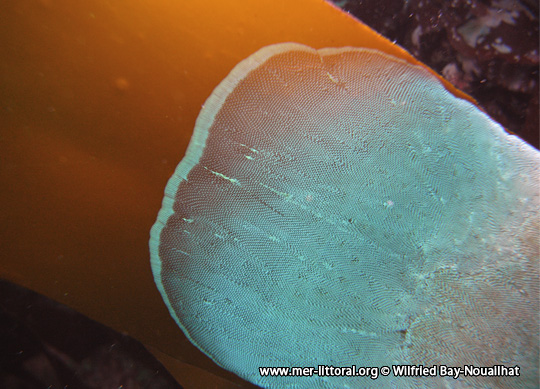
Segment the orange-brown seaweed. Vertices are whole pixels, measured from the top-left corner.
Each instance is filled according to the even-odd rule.
[[[42,293],[118,330],[136,337],[158,354],[163,352],[174,357],[168,364],[171,369],[190,369],[177,361],[186,361],[213,374],[231,379],[232,375],[217,367],[185,338],[170,316],[155,287],[149,265],[148,236],[163,197],[163,188],[186,148],[201,106],[214,88],[239,61],[267,44],[292,41],[316,48],[350,46],[374,48],[418,64],[413,57],[363,24],[322,0],[192,1],[46,1],[22,0],[2,4],[0,28],[3,36],[0,52],[2,83],[0,90],[2,135],[0,141],[0,199],[2,206],[2,259],[0,263],[0,276]],[[459,97],[467,97],[443,80],[444,85]]]

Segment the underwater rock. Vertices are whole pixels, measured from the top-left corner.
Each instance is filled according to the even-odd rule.
[[[454,0],[450,1],[398,0],[385,1],[382,7],[380,0],[344,1],[331,0],[337,5],[353,15],[383,35],[406,49],[425,64],[442,75],[456,86],[471,95],[491,117],[535,147],[539,149],[538,100],[539,70],[539,36],[538,1],[524,0]]]

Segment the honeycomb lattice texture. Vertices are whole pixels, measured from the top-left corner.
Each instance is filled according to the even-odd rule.
[[[390,385],[401,387],[522,387],[538,384],[538,309],[539,305],[538,188],[539,153],[517,138],[510,135],[473,105],[453,96],[426,70],[373,50],[348,48],[316,50],[295,43],[266,47],[237,66],[214,92],[201,112],[188,152],[168,184],[162,210],[153,229],[150,244],[155,280],[170,311],[188,337],[221,366],[258,385],[276,387],[295,385],[299,387],[384,387]],[[258,366],[388,366],[394,364],[520,366],[521,377],[402,378],[328,377],[260,377]]]

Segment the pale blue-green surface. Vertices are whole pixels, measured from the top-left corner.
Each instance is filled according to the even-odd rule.
[[[237,66],[212,94],[200,114],[189,149],[168,184],[162,210],[152,230],[150,246],[155,281],[173,317],[192,342],[222,366],[258,385],[272,387],[385,387],[441,387],[521,387],[538,384],[538,174],[540,158],[537,151],[504,130],[470,103],[454,97],[426,70],[373,50],[351,48],[314,50],[302,45],[286,44],[266,47]],[[259,366],[389,366],[395,364],[506,366],[521,365],[520,378],[451,378],[341,377],[260,377]]]

